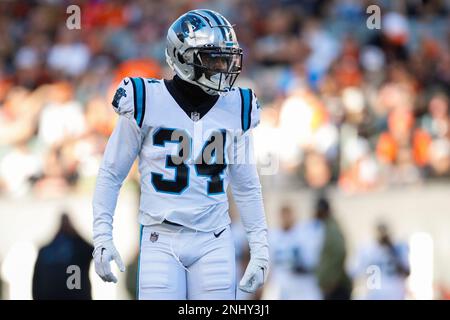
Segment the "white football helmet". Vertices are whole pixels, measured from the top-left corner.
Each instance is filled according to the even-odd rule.
[[[170,27],[167,34],[166,59],[168,64],[181,79],[200,86],[203,90],[209,94],[214,95],[229,91],[232,87],[241,71],[242,55],[242,50],[239,46],[236,35],[232,26],[223,16],[218,13],[211,10],[199,9],[187,12],[176,20]]]

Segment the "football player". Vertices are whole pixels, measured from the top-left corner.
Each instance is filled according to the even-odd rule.
[[[405,300],[407,291],[407,278],[410,274],[409,253],[409,249],[406,243],[394,241],[388,227],[384,222],[379,222],[376,227],[376,241],[362,245],[358,250],[353,262],[352,269],[352,274],[355,280],[363,280],[365,283],[365,290],[361,290],[361,294],[356,299],[379,300]]]
[[[319,258],[323,239],[323,227],[316,221],[312,220],[298,221],[294,211],[290,206],[283,206],[280,211],[280,216],[281,226],[270,231],[269,244],[270,242],[272,261],[273,265],[271,269],[272,281],[273,286],[278,295],[275,297],[283,300],[318,300],[323,298],[317,280],[314,274]]]
[[[234,247],[230,229],[230,218],[228,212],[227,187],[230,186],[245,229],[250,249],[250,261],[238,286],[242,291],[255,292],[266,280],[269,260],[266,222],[259,179],[255,165],[247,155],[252,153],[250,139],[251,131],[259,123],[260,107],[252,90],[232,87],[241,71],[242,53],[232,26],[222,15],[210,10],[193,10],[179,17],[170,27],[167,34],[166,61],[176,74],[171,80],[162,79],[126,78],[121,81],[112,103],[119,116],[117,125],[108,142],[98,176],[93,201],[94,260],[96,272],[105,281],[116,283],[117,279],[111,271],[110,263],[113,259],[123,272],[123,263],[113,241],[113,217],[120,188],[134,161],[138,156],[141,187],[139,218],[141,233],[137,299],[235,299],[237,291]]]

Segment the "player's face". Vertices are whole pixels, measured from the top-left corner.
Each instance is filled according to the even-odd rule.
[[[213,76],[219,73],[236,72],[240,67],[240,60],[238,56],[233,54],[221,53],[199,53],[204,67],[208,70],[205,73],[206,78],[210,79]]]
[[[283,229],[287,230],[291,228],[294,225],[295,221],[295,217],[293,212],[290,208],[286,207],[287,208],[282,208],[281,213],[281,221]]]
[[[218,54],[203,54],[202,52],[201,56],[204,66],[211,70],[219,72],[226,72],[228,67],[228,62],[226,57],[222,55]]]

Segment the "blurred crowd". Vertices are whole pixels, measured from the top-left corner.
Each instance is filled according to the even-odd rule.
[[[107,141],[117,118],[110,104],[116,84],[123,76],[171,77],[164,58],[165,36],[170,23],[187,10],[202,7],[219,11],[233,23],[244,52],[244,68],[237,84],[254,88],[263,108],[261,125],[255,132],[257,155],[262,164],[276,156],[279,162],[277,177],[292,179],[312,188],[321,189],[333,183],[349,193],[368,191],[392,185],[417,184],[429,179],[448,179],[450,175],[449,95],[450,89],[450,49],[449,6],[447,1],[361,1],[345,0],[323,1],[265,0],[195,1],[173,0],[156,1],[134,0],[75,0],[81,9],[81,29],[69,29],[66,24],[68,6],[75,3],[62,0],[0,1],[0,32],[3,36],[0,45],[0,194],[19,196],[33,193],[40,196],[57,195],[82,187],[84,181],[94,180]],[[381,29],[369,29],[366,8],[373,3],[381,8]]]

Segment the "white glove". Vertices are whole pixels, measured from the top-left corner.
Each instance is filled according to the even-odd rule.
[[[257,289],[263,285],[267,277],[268,269],[268,263],[262,259],[251,259],[242,278],[239,284],[239,288],[243,291],[250,293],[254,293]]]
[[[111,270],[110,261],[114,260],[118,267],[121,272],[125,272],[125,267],[120,255],[116,249],[112,241],[107,241],[96,248],[93,253],[95,265],[95,270],[102,280],[106,282],[112,282],[117,283],[117,279]]]

